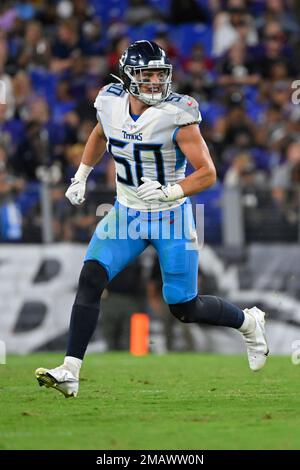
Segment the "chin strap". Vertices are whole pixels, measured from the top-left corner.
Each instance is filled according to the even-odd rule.
[[[111,73],[110,75],[116,79],[124,86],[124,81],[119,77]]]

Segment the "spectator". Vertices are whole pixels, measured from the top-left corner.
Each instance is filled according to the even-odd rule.
[[[4,85],[5,95],[6,109],[5,116],[9,119],[13,117],[15,110],[15,102],[14,98],[13,91],[12,81],[10,77],[5,71],[5,65],[7,60],[8,54],[8,46],[6,40],[0,37],[0,75],[1,85]]]
[[[283,31],[280,23],[273,21],[266,24],[264,28],[263,37],[263,42],[264,48],[263,53],[261,57],[257,62],[257,69],[264,79],[269,79],[271,75],[272,68],[278,61],[285,62],[289,77],[294,75],[295,71],[295,66],[291,57],[289,57],[288,48],[286,45],[286,37]]]
[[[129,4],[126,13],[126,22],[130,25],[135,26],[142,25],[148,22],[158,22],[162,18],[160,13],[153,7],[142,0],[129,0]]]
[[[258,42],[258,38],[253,17],[247,12],[246,5],[244,0],[229,0],[227,6],[227,11],[222,11],[217,14],[214,23],[213,52],[215,56],[219,57],[226,53],[231,46],[237,41],[241,41],[248,46],[255,46]]]
[[[20,178],[16,178],[10,170],[8,164],[7,154],[4,146],[0,145],[0,241],[16,241],[22,238],[22,221],[20,211],[18,205],[15,200],[17,194],[24,190],[25,186],[25,181]]]
[[[260,77],[258,73],[256,73],[256,68],[253,62],[247,58],[246,51],[246,46],[241,42],[235,42],[230,48],[224,59],[220,63],[220,73],[219,84],[223,86],[234,85],[256,85],[260,82]]]
[[[262,174],[258,172],[255,166],[252,156],[248,153],[239,153],[235,156],[231,165],[225,175],[224,182],[225,187],[237,187],[244,188],[250,185],[257,187],[262,186],[264,179]]]
[[[205,23],[209,22],[210,18],[208,11],[203,8],[196,0],[171,0],[169,22],[173,24],[178,24],[196,22]]]
[[[26,67],[30,68],[35,67],[43,67],[47,68],[49,63],[51,51],[49,41],[43,36],[43,32],[41,23],[37,21],[33,20],[26,24],[25,35],[23,44],[21,50],[19,51],[18,64],[21,69]]]
[[[58,29],[58,34],[57,38],[54,43],[52,48],[53,60],[52,58],[51,68],[54,73],[61,73],[71,68],[73,63],[73,57],[81,53],[83,46],[78,30],[77,23],[74,19],[67,19],[60,22]]]
[[[281,24],[284,32],[289,36],[294,36],[299,33],[299,26],[292,13],[288,8],[286,8],[284,0],[265,0],[265,10],[264,14],[256,19],[256,23],[258,30],[261,30],[268,22],[273,21],[277,22]]]
[[[284,199],[284,192],[290,188],[292,184],[293,180],[298,182],[298,170],[300,163],[300,141],[296,141],[288,144],[286,151],[286,157],[285,162],[281,165],[274,169],[271,180],[271,185],[273,189],[273,196],[276,200],[281,201]]]

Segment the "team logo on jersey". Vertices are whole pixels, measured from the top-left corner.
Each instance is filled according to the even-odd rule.
[[[122,131],[124,140],[125,139],[141,141],[143,140],[142,132],[134,134],[129,133],[123,130]]]

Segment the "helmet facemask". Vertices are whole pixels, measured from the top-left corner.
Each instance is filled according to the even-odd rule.
[[[169,95],[171,91],[172,65],[167,64],[161,65],[162,64],[152,65],[148,64],[147,66],[135,66],[125,65],[124,72],[129,80],[129,84],[128,89],[129,93],[148,105],[157,105],[166,99]],[[151,82],[151,73],[156,73],[157,80]]]

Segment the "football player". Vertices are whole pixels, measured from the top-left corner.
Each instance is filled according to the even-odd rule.
[[[95,102],[98,122],[87,141],[80,165],[65,195],[74,206],[84,203],[87,178],[106,150],[113,156],[116,168],[117,200],[113,208],[99,223],[88,247],[71,316],[67,353],[63,364],[55,369],[37,368],[36,376],[40,384],[55,388],[67,397],[77,395],[79,384],[79,372],[86,349],[97,324],[101,295],[108,283],[129,263],[133,260],[150,244],[156,249],[159,259],[163,282],[163,295],[171,313],[182,322],[225,326],[238,329],[245,340],[250,368],[255,372],[264,366],[268,352],[264,326],[264,313],[256,307],[243,310],[223,299],[212,296],[199,296],[197,292],[198,258],[198,249],[195,243],[195,229],[189,196],[205,190],[216,182],[216,171],[207,146],[198,128],[201,118],[197,102],[191,97],[171,92],[172,67],[165,52],[156,43],[144,40],[135,42],[126,49],[119,62],[120,75],[118,84],[112,83],[101,89]],[[196,171],[185,177],[186,159],[190,162]]]

